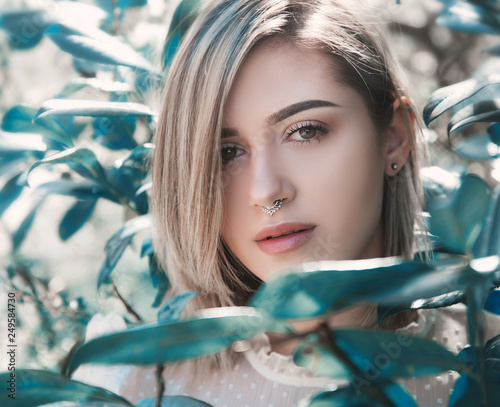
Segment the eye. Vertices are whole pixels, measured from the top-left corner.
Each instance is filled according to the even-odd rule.
[[[289,141],[299,143],[306,143],[312,140],[319,140],[321,136],[327,133],[327,129],[323,125],[319,123],[315,123],[308,121],[307,122],[299,123],[294,125],[286,132],[287,136],[286,140]]]
[[[221,157],[223,165],[227,164],[228,163],[240,155],[241,155],[241,149],[238,148],[234,145],[223,145],[221,149]]]

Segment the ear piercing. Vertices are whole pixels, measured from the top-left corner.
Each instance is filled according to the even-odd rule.
[[[398,168],[398,164],[394,162],[394,163],[391,164],[392,171],[393,170],[397,170]]]
[[[269,207],[263,206],[261,206],[261,210],[265,213],[271,215],[269,216],[273,216],[275,212],[279,210],[281,208],[283,201],[283,199],[277,199],[276,201],[275,199],[273,206]]]

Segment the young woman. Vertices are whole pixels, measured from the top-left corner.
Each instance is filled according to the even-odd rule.
[[[185,37],[168,72],[156,140],[153,176],[153,213],[155,220],[155,251],[176,293],[191,289],[199,292],[190,309],[244,305],[262,282],[281,269],[316,260],[351,260],[393,256],[412,257],[427,246],[417,247],[415,235],[422,227],[417,152],[419,145],[415,110],[405,90],[397,64],[391,55],[378,24],[359,15],[360,2],[344,0],[218,0],[205,2],[198,16]],[[217,406],[293,406],[305,397],[326,388],[333,388],[341,382],[315,377],[292,363],[290,346],[272,347],[266,334],[254,338],[244,350],[245,358],[231,350],[216,357],[196,361],[198,376],[193,377],[184,366],[168,366],[165,373],[166,394],[187,394]],[[466,345],[462,311],[422,311],[400,315],[389,321],[385,328],[432,338],[458,350]],[[404,381],[421,406],[445,405],[455,376],[446,374],[438,377]],[[133,401],[155,395],[153,370],[134,368],[117,390]],[[330,326],[376,326],[376,307],[362,304],[330,318]],[[296,324],[296,330],[306,329],[302,324]]]

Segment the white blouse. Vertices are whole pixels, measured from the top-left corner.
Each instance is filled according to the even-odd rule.
[[[167,364],[164,373],[165,395],[185,395],[201,400],[215,407],[279,407],[284,406],[297,407],[306,406],[309,396],[324,390],[332,390],[346,382],[315,376],[305,369],[294,364],[291,355],[286,356],[272,351],[268,337],[264,334],[260,334],[250,340],[235,345],[235,350],[243,352],[245,358],[228,372],[217,372],[195,383],[178,369],[170,369]],[[134,403],[143,398],[154,397],[156,390],[154,375],[154,367],[83,365],[72,375],[73,379],[109,389]],[[418,310],[419,317],[417,321],[397,331],[434,340],[457,354],[467,344],[465,307],[461,304],[436,310]],[[440,407],[446,405],[458,373],[450,371],[439,375],[401,380],[397,381],[404,385],[420,407]],[[126,328],[124,320],[116,314],[105,316],[98,314],[92,318],[87,328],[86,340],[114,331]],[[500,333],[500,317],[485,312],[486,324],[486,340]]]

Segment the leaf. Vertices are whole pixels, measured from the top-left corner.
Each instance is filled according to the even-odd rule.
[[[373,387],[365,380],[363,381],[351,383],[350,386],[339,388],[333,391],[327,391],[314,395],[308,405],[310,407],[382,407],[386,406],[375,401],[373,394]],[[390,382],[386,382],[380,385],[388,399],[398,407],[418,407],[413,398],[401,385]]]
[[[500,34],[500,22],[498,14],[491,10],[487,10],[479,5],[464,1],[460,1],[446,5],[439,15],[436,21],[439,24],[457,30],[477,33],[490,34]]]
[[[17,133],[36,133],[41,134],[45,139],[55,143],[57,146],[68,147],[74,146],[71,139],[63,126],[53,118],[49,117],[40,119],[35,122],[33,121],[36,114],[36,110],[26,106],[14,106],[5,113],[2,122],[2,130]]]
[[[162,398],[161,407],[212,407],[212,406],[200,400],[185,396],[167,396],[163,395]],[[155,407],[156,397],[151,398],[143,399],[139,401],[135,404],[135,407]]]
[[[447,131],[450,136],[453,133],[472,123],[481,122],[500,122],[500,98],[495,98],[468,105],[454,113],[449,122]]]
[[[88,199],[84,200],[78,201],[68,210],[63,218],[60,223],[59,228],[59,233],[61,240],[65,241],[75,234],[86,222],[92,214],[95,208],[98,199]]]
[[[8,372],[0,373],[0,380],[4,385],[9,386],[9,381],[14,380],[14,392],[15,398],[10,398],[8,394],[13,394],[11,389],[4,390],[4,397],[8,400],[4,403],[10,407],[34,407],[45,404],[65,401],[81,403],[92,402],[102,402],[115,403],[122,406],[135,407],[123,398],[105,389],[89,385],[63,377],[47,371],[26,369],[16,369],[15,372]]]
[[[36,121],[48,115],[57,117],[66,115],[75,116],[105,117],[110,118],[118,117],[118,118],[138,116],[155,116],[156,114],[149,106],[137,103],[127,102],[117,102],[95,101],[71,99],[53,99],[45,101],[35,115]]]
[[[493,255],[500,255],[500,187],[497,187],[494,194],[486,220],[485,224],[479,237],[473,249],[474,257],[485,257]]]
[[[497,144],[492,142],[489,134],[480,134],[463,138],[454,144],[454,151],[459,155],[466,158],[474,160],[492,160],[500,157],[500,150]]]
[[[497,315],[500,315],[500,291],[498,290],[493,290],[489,295],[484,305],[484,310]]]
[[[32,225],[38,211],[41,207],[45,200],[46,195],[40,198],[32,207],[30,211],[21,223],[21,224],[12,237],[13,251],[17,251],[21,245],[25,238],[28,232]]]
[[[150,217],[147,215],[143,215],[132,219],[126,222],[124,226],[114,233],[107,242],[105,248],[106,252],[106,259],[99,273],[97,285],[98,288],[106,281],[124,252],[137,232],[150,228],[151,224]]]
[[[66,164],[83,176],[91,180],[102,182],[106,180],[105,172],[103,168],[92,150],[82,148],[80,149],[74,148],[54,154],[32,165],[28,173],[28,175],[36,168],[41,165],[50,164],[50,165],[61,164]]]
[[[157,295],[152,305],[153,308],[160,306],[163,299],[170,285],[168,278],[164,270],[160,266],[157,262],[153,253],[149,257],[149,270],[153,285],[158,290]]]
[[[144,257],[146,255],[150,255],[154,253],[153,247],[152,244],[152,237],[151,235],[147,237],[146,237],[143,242],[141,246],[141,252],[140,257]]]
[[[20,195],[25,186],[19,185],[18,182],[19,178],[23,173],[18,173],[7,181],[3,187],[0,191],[0,218],[4,212]]]
[[[87,200],[93,200],[101,197],[116,201],[112,195],[110,195],[108,191],[100,185],[92,181],[85,181],[77,182],[66,179],[62,179],[42,184],[36,188],[37,193],[45,195],[53,194],[76,197],[77,198]]]
[[[68,364],[66,374],[70,374],[79,366],[85,363],[112,364],[136,364],[141,365],[162,364],[214,354],[229,347],[235,341],[248,339],[263,331],[268,331],[284,333],[289,331],[286,326],[265,316],[258,311],[249,307],[220,307],[200,311],[197,317],[177,322],[157,323],[142,325],[119,332],[94,339],[77,348]]]
[[[46,10],[40,9],[20,9],[18,10],[7,11],[0,14],[0,28],[7,32],[10,47],[14,49],[24,50],[29,49],[37,45],[43,37],[43,33],[47,26],[52,22]]]
[[[483,383],[486,389],[487,404],[486,405],[482,403],[483,399],[483,394],[481,390],[481,387],[478,382],[464,373],[456,382],[451,394],[448,405],[451,407],[467,407],[479,405],[483,406],[484,405],[488,407],[494,407],[500,405],[500,385],[487,381]]]
[[[168,68],[181,42],[184,35],[189,27],[190,27],[196,16],[200,5],[200,0],[183,0],[177,7],[174,12],[164,46],[162,58],[164,70]]]
[[[351,360],[363,373],[365,379],[372,380],[417,377],[429,375],[435,375],[448,370],[455,370],[459,371],[465,367],[464,362],[438,343],[400,332],[398,333],[354,329],[350,330],[332,330],[336,343]],[[327,345],[318,339],[317,335],[312,335],[307,339],[301,342],[295,352],[293,361],[297,364],[306,368],[316,375],[330,377],[336,379],[352,379],[353,375],[336,356],[329,351]]]
[[[64,51],[69,53],[75,57],[102,64],[121,65],[150,71],[154,71],[153,65],[140,54],[127,45],[121,42],[116,38],[99,29],[74,22],[65,21],[65,22],[58,22],[49,26],[45,31],[45,35],[49,37],[52,41]]]
[[[180,319],[182,311],[185,307],[188,302],[198,294],[196,291],[186,291],[168,300],[161,308],[158,312],[158,322],[176,321]]]
[[[133,91],[130,85],[126,83],[115,81],[110,81],[100,80],[96,78],[79,78],[81,77],[73,79],[65,85],[61,91],[57,94],[57,98],[65,98],[75,93],[84,88],[88,87],[99,90],[103,92],[114,93],[129,93]]]
[[[436,236],[438,242],[452,252],[461,253],[466,253],[470,251],[477,240],[486,221],[491,199],[491,192],[486,182],[477,176],[469,174],[459,177],[436,167],[431,167],[421,171],[426,202],[425,209],[430,215],[428,226],[430,233]]]
[[[473,284],[487,284],[494,276],[495,270],[500,267],[500,259],[494,256],[472,261],[470,266],[459,256],[444,256],[440,259],[428,264],[417,261],[406,261],[396,258],[387,258],[345,261],[324,261],[305,263],[298,266],[275,273],[256,293],[250,301],[250,305],[264,310],[274,317],[286,319],[309,318],[322,315],[332,311],[344,309],[359,302],[370,302],[385,306],[395,306],[405,304],[424,298],[429,298],[465,289]]]
[[[96,142],[112,150],[129,149],[134,149],[137,145],[133,137],[136,127],[136,120],[134,117],[114,118],[101,117],[95,119],[93,124],[94,128],[94,132],[93,137]]]
[[[118,0],[117,4],[116,2],[116,7],[122,9],[130,8],[135,7],[141,7],[147,5],[147,0]]]

